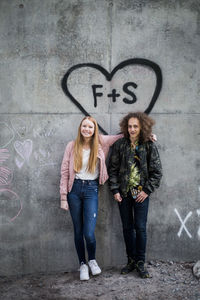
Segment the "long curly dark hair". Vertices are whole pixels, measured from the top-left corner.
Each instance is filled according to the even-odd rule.
[[[149,140],[150,136],[152,133],[152,128],[155,123],[155,121],[146,114],[142,112],[131,112],[128,114],[121,120],[119,126],[120,124],[121,131],[124,135],[124,137],[129,138],[128,127],[128,122],[130,118],[136,118],[139,120],[141,128],[139,140],[140,143],[143,143]]]

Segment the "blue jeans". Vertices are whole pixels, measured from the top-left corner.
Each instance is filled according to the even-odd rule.
[[[122,198],[124,199],[119,204],[120,215],[122,221],[124,241],[125,241],[126,249],[127,256],[133,259],[137,262],[137,261],[141,260],[145,262],[146,242],[147,240],[146,227],[148,211],[149,201],[149,196],[141,203],[135,202],[130,192],[129,191],[127,197]],[[134,212],[134,217],[133,215]]]
[[[98,211],[98,182],[95,180],[85,180],[75,179],[71,192],[67,195],[69,205],[70,213],[72,218],[74,229],[74,237],[75,245],[80,263],[86,263],[85,252],[84,240],[85,238],[88,254],[88,260],[95,259],[95,255],[96,249],[95,229]]]

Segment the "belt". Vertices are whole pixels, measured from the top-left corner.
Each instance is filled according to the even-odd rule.
[[[90,185],[92,183],[96,183],[94,182],[98,183],[98,179],[92,180],[85,180],[79,179],[75,179],[76,182],[80,182],[81,183]]]

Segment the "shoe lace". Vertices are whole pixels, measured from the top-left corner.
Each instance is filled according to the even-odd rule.
[[[97,263],[96,260],[93,260],[89,263],[95,267],[97,267]]]
[[[80,271],[84,271],[88,269],[87,268],[86,264],[81,264],[80,269]]]

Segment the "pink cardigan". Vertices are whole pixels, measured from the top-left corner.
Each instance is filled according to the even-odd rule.
[[[75,177],[74,164],[74,141],[70,141],[67,145],[65,151],[61,167],[60,193],[62,195],[66,195],[71,191]],[[98,153],[98,157],[100,161],[100,163],[99,184],[104,184],[105,182],[108,178],[107,168],[105,162],[105,160],[109,151],[110,146],[116,141],[124,135],[120,134],[118,135],[99,135],[99,139],[101,144],[99,146]]]

